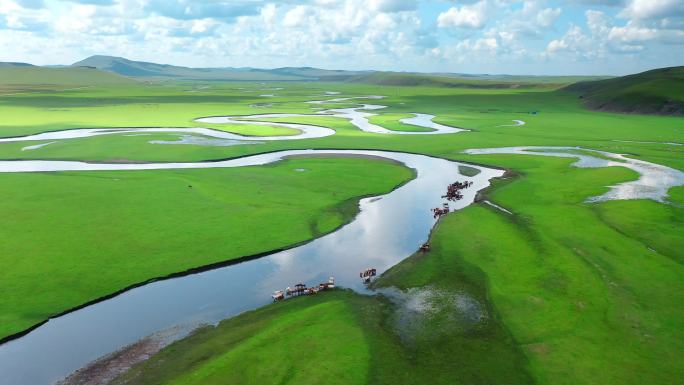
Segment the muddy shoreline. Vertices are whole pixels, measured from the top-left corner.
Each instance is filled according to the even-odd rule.
[[[108,384],[117,377],[125,373],[137,364],[147,360],[165,347],[171,344],[175,339],[169,339],[162,335],[152,335],[100,358],[88,364],[84,367],[74,372],[67,377],[57,382],[55,385],[104,385]]]

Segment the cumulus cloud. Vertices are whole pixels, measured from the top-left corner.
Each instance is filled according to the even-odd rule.
[[[610,19],[606,16],[603,12],[589,9],[585,12],[586,20],[587,25],[593,36],[606,36],[610,29],[611,23]]]
[[[680,17],[684,16],[684,1],[680,0],[631,0],[625,9],[621,12],[621,16],[631,19],[643,20],[670,17]]]
[[[484,0],[477,3],[469,5],[464,5],[460,7],[451,7],[446,11],[439,14],[437,21],[439,27],[445,28],[450,27],[465,28],[480,29],[484,27],[487,21],[487,4]]]
[[[302,26],[305,22],[306,17],[308,12],[307,7],[300,5],[288,11],[285,15],[283,20],[283,24],[288,27],[297,27]]]
[[[536,16],[536,23],[541,27],[548,27],[552,26],[561,14],[561,8],[546,8],[539,11]]]
[[[547,54],[552,57],[560,53],[568,53],[575,59],[589,59],[594,58],[600,55],[600,51],[596,49],[597,47],[593,39],[586,35],[579,26],[573,25],[568,30],[561,38],[550,41],[547,46]]]
[[[506,72],[529,71],[537,64],[544,70],[573,71],[585,62],[588,73],[609,61],[618,65],[629,62],[623,56],[639,52],[641,60],[649,60],[653,63],[681,63],[684,53],[684,14],[680,0],[326,0],[0,0],[0,46],[12,48],[0,51],[0,60],[54,63],[77,60],[94,53],[129,56],[133,59],[154,61],[163,56],[164,61],[184,65],[213,66],[250,66],[269,67],[295,65],[364,69],[426,70],[445,72],[460,70]]]

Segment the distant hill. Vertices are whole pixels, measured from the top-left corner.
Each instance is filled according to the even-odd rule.
[[[99,84],[105,84],[109,85],[134,83],[135,81],[118,75],[89,68],[74,68],[70,67],[62,68],[51,68],[28,65],[0,65],[0,89],[6,88],[12,86],[83,86]]]
[[[292,67],[272,69],[236,68],[194,68],[146,62],[129,60],[119,57],[96,55],[73,64],[72,67],[89,67],[116,73],[125,76],[139,78],[168,78],[192,80],[229,80],[252,81],[291,81],[336,79],[341,80],[357,74],[356,72],[323,70],[307,67],[296,68]]]
[[[570,76],[566,75],[562,76],[540,75],[518,75],[496,74],[474,74],[452,73],[434,73],[433,75],[437,76],[475,80],[500,81],[504,81],[512,83],[528,83],[543,84],[566,85],[582,81],[591,81],[612,78],[612,76]]]
[[[373,73],[373,71],[356,71],[334,70],[328,70],[309,67],[284,67],[270,70],[259,70],[262,71],[267,71],[271,73],[292,76],[308,78],[313,78],[323,80],[348,80],[357,77]]]
[[[565,87],[563,91],[577,92],[587,107],[598,110],[629,113],[672,115],[684,115],[684,66],[652,70],[637,74],[599,81],[581,82]]]
[[[245,68],[195,68],[131,60],[120,57],[96,55],[72,64],[72,67],[87,67],[115,73],[127,77],[145,79],[154,79],[245,81],[344,81],[379,85],[487,88],[507,88],[530,87],[556,88],[582,80],[591,80],[604,79],[605,77],[539,76],[494,75],[480,74],[475,75],[448,73],[423,73],[331,70],[309,67],[286,67],[271,69]]]
[[[437,74],[382,72],[375,72],[353,78],[353,82],[391,86],[418,86],[462,88],[498,89],[521,88],[557,88],[583,79],[594,79],[598,77],[568,77],[497,75],[483,75],[449,74],[445,73]]]
[[[6,68],[25,67],[34,67],[32,64],[19,62],[0,62],[0,68]]]

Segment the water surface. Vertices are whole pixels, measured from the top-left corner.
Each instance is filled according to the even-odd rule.
[[[476,177],[465,177],[459,173],[459,163],[421,155],[376,151],[336,150],[294,150],[251,156],[227,161],[198,163],[123,164],[97,164],[61,161],[0,161],[0,172],[33,172],[130,170],[235,167],[268,164],[292,155],[357,155],[382,157],[400,162],[416,170],[417,178],[385,196],[363,199],[360,204],[361,213],[349,224],[337,231],[299,247],[246,262],[198,274],[153,283],[131,290],[113,298],[51,320],[23,337],[0,346],[0,376],[5,384],[41,385],[53,383],[97,358],[158,332],[166,330],[179,330],[178,336],[199,324],[212,323],[269,303],[271,292],[302,282],[311,285],[327,281],[328,277],[334,276],[338,284],[362,292],[367,292],[359,277],[359,271],[374,266],[381,273],[412,254],[426,241],[435,222],[429,209],[442,205],[447,183],[469,180],[475,184],[463,192],[464,198],[457,202],[450,202],[452,209],[459,209],[473,202],[476,191],[488,186],[491,178],[503,175],[503,171],[480,167],[481,172]]]
[[[584,168],[619,167],[631,169],[639,174],[639,178],[634,181],[625,182],[610,187],[609,191],[602,195],[589,198],[587,202],[596,202],[620,199],[650,199],[660,202],[665,202],[670,188],[684,185],[684,173],[676,169],[653,163],[628,157],[624,155],[602,151],[586,149],[579,147],[554,147],[532,146],[523,146],[519,147],[509,147],[465,150],[469,154],[513,154],[547,156],[573,158],[578,159],[572,166]],[[581,150],[585,153],[576,153]]]

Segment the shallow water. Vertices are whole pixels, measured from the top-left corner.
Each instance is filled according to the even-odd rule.
[[[97,170],[131,170],[195,168],[238,167],[271,163],[290,155],[333,154],[375,156],[396,160],[416,170],[417,178],[385,196],[363,199],[360,204],[361,213],[350,223],[337,231],[299,247],[238,264],[189,276],[152,283],[126,292],[118,296],[52,320],[23,337],[0,346],[0,376],[5,384],[39,385],[53,383],[95,359],[157,332],[169,329],[186,330],[202,323],[212,323],[269,303],[271,292],[301,282],[311,285],[327,281],[329,276],[335,276],[338,285],[367,292],[358,275],[363,268],[374,267],[380,273],[414,253],[427,238],[435,222],[429,209],[441,205],[447,184],[457,180],[475,182],[472,187],[463,191],[464,199],[449,203],[453,209],[459,209],[473,202],[476,192],[489,185],[489,179],[502,175],[503,171],[479,167],[481,173],[474,177],[465,177],[459,173],[459,163],[420,155],[377,151],[335,150],[295,150],[258,155],[220,162],[141,164],[96,164],[61,161],[0,161],[0,172],[11,172]]]
[[[669,167],[627,157],[623,155],[577,147],[554,147],[525,146],[521,147],[510,147],[466,150],[465,153],[472,154],[514,154],[577,158],[573,166],[583,168],[618,167],[624,167],[637,172],[640,176],[637,180],[622,183],[610,187],[609,191],[602,195],[589,198],[587,202],[597,202],[611,200],[642,199],[650,199],[660,202],[665,202],[670,188],[684,185],[684,173],[678,170]],[[571,152],[579,150],[597,154],[596,156],[575,153]]]
[[[416,113],[414,117],[401,119],[400,122],[406,124],[422,127],[429,128],[434,130],[443,134],[450,133],[455,133],[468,130],[466,130],[433,122],[434,115]]]
[[[36,150],[49,145],[55,143],[54,141],[52,142],[42,143],[40,144],[28,146],[23,147],[21,150],[22,151],[27,151]]]

